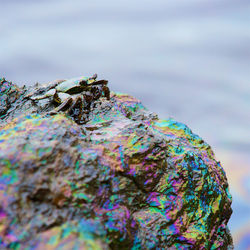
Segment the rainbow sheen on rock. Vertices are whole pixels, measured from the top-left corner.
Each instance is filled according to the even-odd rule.
[[[172,119],[161,120],[154,114],[146,109],[137,99],[124,94],[111,93],[111,100],[101,98],[95,102],[89,116],[89,121],[83,125],[78,125],[68,116],[63,113],[52,116],[41,113],[19,115],[23,107],[18,107],[14,110],[16,117],[0,128],[0,248],[24,249],[169,249],[226,249],[232,247],[232,240],[227,224],[232,212],[231,207],[232,198],[229,192],[225,173],[209,145],[191,131],[187,126]],[[24,100],[26,106],[32,104]]]

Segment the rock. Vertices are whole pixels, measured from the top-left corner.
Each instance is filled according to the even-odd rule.
[[[16,102],[20,95],[20,89],[15,85],[10,82],[6,81],[4,78],[0,78],[0,118],[2,118],[3,119],[7,111],[10,109],[12,104]]]
[[[45,115],[51,102],[47,102],[46,112],[40,106],[25,98],[27,91],[7,82],[8,86],[15,91],[14,98],[9,94],[0,94],[2,118],[0,133],[0,249],[163,249],[230,249],[234,246],[227,224],[232,212],[231,205],[232,201],[225,173],[209,145],[191,131],[187,126],[172,119],[160,120],[157,115],[149,111],[136,99],[128,95],[111,92],[111,100],[101,97],[92,103],[85,124],[77,124],[70,115],[61,112],[53,116]]]

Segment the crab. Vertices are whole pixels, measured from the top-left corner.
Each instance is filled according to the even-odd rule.
[[[108,82],[107,80],[96,80],[98,74],[95,74],[91,77],[83,77],[75,78],[67,80],[58,80],[51,83],[47,86],[40,88],[36,91],[27,95],[24,97],[33,101],[37,101],[48,98],[52,97],[52,101],[57,107],[47,113],[50,115],[54,115],[61,111],[65,111],[66,112],[73,117],[76,122],[81,123],[85,121],[90,109],[92,102],[99,99],[100,97],[104,97],[110,100],[110,91],[107,86]]]

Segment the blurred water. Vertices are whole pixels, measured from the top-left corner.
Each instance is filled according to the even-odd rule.
[[[32,1],[28,0],[18,1],[9,1],[0,1],[1,14],[0,21],[0,75],[20,85],[30,85],[36,82],[47,82],[54,79],[67,78],[83,75],[90,75],[97,72],[100,78],[108,79],[111,90],[129,93],[142,100],[144,105],[157,113],[163,118],[172,117],[185,123],[211,145],[226,171],[233,196],[233,214],[230,222],[230,226],[237,250],[249,248],[250,228],[250,98],[250,1],[215,0],[153,1],[145,0],[109,1],[92,0],[76,1],[56,0]]]

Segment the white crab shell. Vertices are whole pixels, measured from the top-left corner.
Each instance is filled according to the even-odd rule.
[[[64,92],[64,93],[70,90],[71,89],[79,87],[80,88],[84,86],[86,86],[91,83],[95,81],[96,80],[88,77],[77,77],[79,78],[74,78],[64,81],[56,86],[55,89],[59,92]]]

